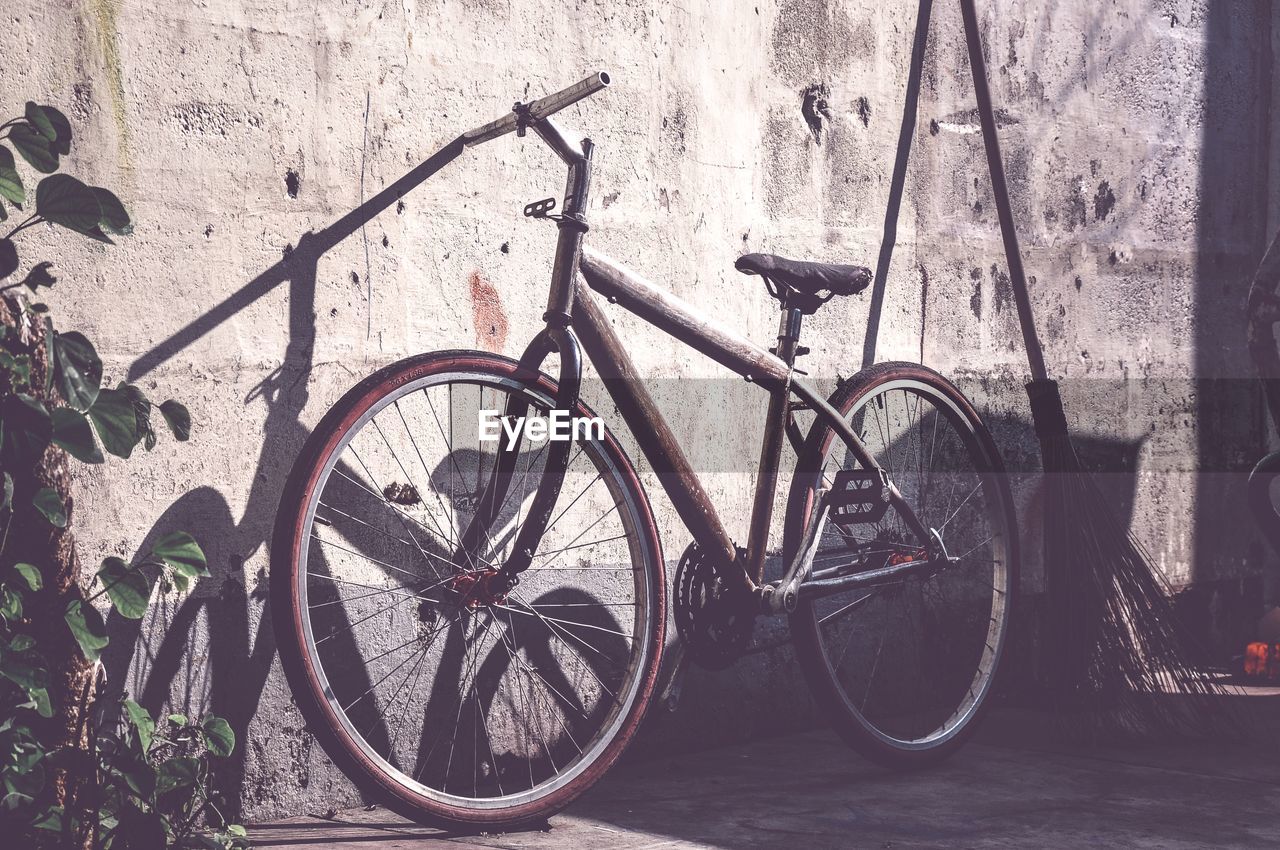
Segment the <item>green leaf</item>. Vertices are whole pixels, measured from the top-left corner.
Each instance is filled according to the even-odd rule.
[[[38,688],[30,688],[26,691],[34,704],[35,711],[42,717],[47,718],[52,717],[53,712],[51,702],[47,688],[40,687]]]
[[[18,655],[11,652],[4,652],[0,664],[0,674],[27,691],[48,687],[49,682],[48,672],[41,662],[38,655]]]
[[[134,805],[127,805],[121,813],[118,834],[119,840],[113,843],[111,850],[151,850],[155,848],[178,847],[178,842],[171,839],[164,816],[158,811],[142,811]]]
[[[236,824],[228,824],[225,829],[229,835],[236,837],[247,837],[247,831],[244,826]]]
[[[98,226],[93,227],[85,230],[78,231],[83,235],[100,242],[108,245],[115,244],[111,238]]]
[[[21,595],[8,587],[0,585],[0,616],[11,623],[22,619],[23,612],[23,603]]]
[[[18,393],[6,396],[0,402],[0,416],[5,428],[4,454],[9,466],[30,465],[37,462],[51,439],[52,425],[51,418],[43,403],[29,395]]]
[[[141,569],[128,565],[120,558],[112,556],[105,558],[98,572],[98,577],[102,582],[107,594],[121,615],[128,619],[139,620],[145,613],[149,604],[151,592],[151,582]]]
[[[41,180],[36,189],[36,211],[46,220],[79,232],[84,232],[97,226],[102,216],[98,200],[92,189],[79,180],[66,174],[55,174]]]
[[[6,776],[5,787],[12,793],[18,793],[25,797],[32,798],[39,794],[45,783],[45,772],[44,765],[40,764],[41,758],[39,750],[34,748],[25,752],[23,761],[27,762],[21,769],[9,771]]]
[[[235,746],[235,735],[228,722],[223,718],[210,714],[203,719],[201,726],[207,750],[215,756],[224,757],[230,756]]]
[[[27,806],[34,800],[31,796],[12,791],[0,796],[0,810],[9,811],[13,811]]]
[[[25,354],[14,355],[0,348],[0,368],[9,373],[9,386],[18,387],[29,386],[31,373],[31,359],[29,355]]]
[[[33,506],[44,516],[49,523],[58,528],[65,528],[67,523],[66,509],[58,493],[50,487],[44,487],[37,492],[32,501]]]
[[[0,195],[16,205],[20,205],[25,202],[25,192],[21,178],[16,169],[16,164],[12,152],[6,147],[0,145]]]
[[[126,789],[120,788],[116,778],[122,779],[126,787],[145,800],[150,798],[154,794],[156,782],[155,770],[140,748],[121,751],[111,760],[107,777],[109,783],[122,792]]]
[[[184,714],[178,714],[176,713],[168,715],[168,719],[170,722],[180,726],[186,726],[189,721],[188,717]]]
[[[169,760],[160,765],[158,772],[156,791],[161,794],[179,788],[195,785],[200,779],[200,760],[193,757],[177,757]]]
[[[93,662],[98,660],[101,650],[107,646],[109,642],[104,623],[100,614],[92,605],[80,600],[72,600],[65,609],[64,618],[87,660]]]
[[[30,590],[38,591],[43,587],[42,577],[39,569],[35,566],[29,563],[17,563],[14,567],[16,571],[24,580],[26,585]]]
[[[0,279],[8,276],[18,269],[19,262],[15,244],[11,239],[5,238],[0,240]]]
[[[187,408],[177,401],[170,399],[160,405],[161,414],[178,441],[187,441],[190,436],[191,419]]]
[[[102,187],[92,187],[91,190],[98,200],[100,211],[99,225],[106,231],[122,235],[126,235],[132,232],[132,225],[130,217],[123,205],[115,194]]]
[[[25,385],[29,382],[31,369],[29,356],[24,354],[16,356],[0,348],[0,368],[10,373],[10,384],[20,386]]]
[[[31,826],[36,829],[54,832],[63,832],[64,806],[51,806],[39,814],[38,818],[32,822]]]
[[[24,114],[26,119],[50,142],[56,141],[57,133],[42,107],[31,101],[26,101]]]
[[[102,388],[88,414],[106,450],[112,454],[127,459],[140,439],[134,407],[128,395],[123,390]]]
[[[152,405],[145,395],[136,385],[122,382],[116,386],[127,395],[133,405],[137,432],[147,451],[152,450],[157,442],[155,433],[151,425],[151,415]]]
[[[93,405],[99,394],[102,375],[102,363],[92,343],[79,332],[55,333],[53,347],[55,382],[60,394],[75,410],[86,411]]]
[[[17,151],[33,168],[42,173],[49,174],[58,169],[58,149],[33,126],[24,122],[11,127],[9,140]]]
[[[63,155],[69,154],[72,140],[72,130],[69,122],[65,114],[55,107],[43,104],[42,108],[46,117],[55,130],[56,138],[53,148],[56,152]]]
[[[152,556],[168,564],[177,574],[190,578],[209,576],[206,558],[201,548],[191,535],[181,530],[162,537],[152,548]]]
[[[129,724],[135,731],[144,754],[150,750],[155,732],[155,722],[147,710],[131,699],[126,699],[123,703]]]
[[[93,464],[102,463],[104,458],[96,443],[89,421],[83,414],[69,407],[58,407],[52,413],[52,422],[53,426],[52,437],[54,443],[82,462]]]
[[[60,109],[45,104],[45,116],[54,127],[54,131],[58,134],[58,141],[54,142],[54,150],[65,156],[72,151],[72,125]]]
[[[33,292],[37,292],[40,286],[51,287],[56,283],[57,278],[52,275],[49,271],[53,264],[49,262],[40,262],[34,266],[29,271],[22,283],[30,288]]]

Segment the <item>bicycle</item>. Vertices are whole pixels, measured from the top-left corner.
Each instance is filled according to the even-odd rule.
[[[750,254],[737,260],[738,270],[761,277],[782,310],[776,348],[765,350],[583,244],[594,145],[577,141],[550,116],[609,85],[601,73],[460,136],[462,148],[530,130],[566,163],[569,178],[560,214],[553,198],[527,205],[526,216],[555,222],[559,233],[544,326],[518,361],[486,352],[454,350],[420,354],[383,368],[351,389],[317,424],[289,475],[276,521],[271,568],[272,614],[285,673],[309,727],[331,757],[366,794],[411,818],[451,828],[504,828],[543,819],[561,809],[599,779],[633,738],[655,693],[667,619],[666,569],[654,516],[638,474],[612,432],[579,397],[584,352],[693,538],[675,570],[674,622],[689,656],[706,667],[724,667],[743,654],[758,616],[786,615],[806,681],[837,732],[860,753],[894,768],[927,764],[953,753],[972,733],[992,691],[1014,604],[1018,559],[1013,506],[999,454],[981,419],[960,391],[934,371],[911,363],[884,363],[860,372],[826,398],[796,370],[802,320],[833,298],[856,295],[872,280],[868,269]],[[593,294],[598,293],[752,382],[770,394],[746,547],[736,546]],[[784,520],[781,579],[765,581],[766,549],[784,439],[798,453]],[[534,439],[531,423],[560,417],[591,423],[562,440]],[[804,436],[795,414],[803,409],[815,418]],[[556,378],[541,370],[552,354],[560,361]],[[487,416],[494,442],[480,440]]]

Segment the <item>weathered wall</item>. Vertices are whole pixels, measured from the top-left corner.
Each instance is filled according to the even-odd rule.
[[[479,346],[517,355],[537,325],[553,239],[549,228],[520,218],[522,204],[559,191],[564,176],[547,150],[508,138],[465,157],[317,259],[312,271],[280,260],[463,130],[599,67],[614,74],[614,87],[564,116],[598,143],[591,241],[761,341],[773,336],[776,318],[764,288],[730,269],[745,248],[875,264],[886,222],[918,11],[915,0],[736,4],[469,2],[211,2],[199,4],[9,0],[0,75],[8,113],[29,97],[65,105],[79,139],[71,173],[116,189],[136,217],[136,233],[110,250],[45,232],[63,275],[53,300],[63,327],[81,327],[99,342],[111,379],[129,376],[189,404],[196,422],[193,443],[83,471],[78,505],[85,560],[136,551],[144,537],[183,526],[203,540],[215,571],[189,598],[163,596],[140,631],[115,622],[109,666],[117,685],[178,709],[211,709],[231,718],[242,735],[243,805],[249,818],[326,808],[355,798],[305,733],[278,668],[264,615],[266,554],[279,486],[308,428],[356,378],[412,351]],[[1192,609],[1220,612],[1209,636],[1235,639],[1270,563],[1244,512],[1242,471],[1262,453],[1267,434],[1243,349],[1243,292],[1264,240],[1270,148],[1271,9],[1265,1],[1121,0],[1106,4],[1024,0],[980,5],[1009,172],[1049,364],[1063,380],[1071,422],[1098,457],[1136,461],[1138,472],[1110,482],[1136,532],[1172,581],[1203,583]],[[962,379],[987,410],[1012,467],[1037,467],[1022,385],[1026,370],[1002,259],[955,2],[938,0],[922,69],[918,113],[890,268],[881,296],[834,304],[809,325],[810,370],[827,380],[856,370],[865,358],[919,360]],[[759,656],[724,674],[691,673],[679,712],[660,720],[653,734],[686,741],[740,736],[809,711],[785,650]],[[747,415],[723,417],[686,403],[673,411],[674,424],[718,457],[754,458],[758,436]],[[623,315],[616,317],[645,373],[661,378],[723,378],[726,374]],[[749,509],[750,464],[718,466],[704,459],[710,489],[736,519]],[[801,113],[802,89],[826,84],[830,110],[817,139]],[[1036,487],[1029,479],[1019,490],[1027,550],[1036,549]],[[669,562],[688,540],[655,487]],[[1039,586],[1034,556],[1026,569],[1029,590]],[[734,709],[734,720],[711,722],[714,710]]]

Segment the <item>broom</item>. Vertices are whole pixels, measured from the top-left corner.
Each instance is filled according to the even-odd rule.
[[[959,0],[988,166],[1013,293],[1032,377],[1027,389],[1044,472],[1044,558],[1048,612],[1041,640],[1040,669],[1054,707],[1070,714],[1069,730],[1096,739],[1117,734],[1207,733],[1218,710],[1215,697],[1227,692],[1196,665],[1196,644],[1178,620],[1171,601],[1171,590],[1140,544],[1107,507],[1105,497],[1081,463],[1072,444],[1058,384],[1049,378],[1033,317],[1011,209],[986,72],[974,0]]]

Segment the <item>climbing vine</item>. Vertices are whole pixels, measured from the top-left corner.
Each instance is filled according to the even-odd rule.
[[[5,844],[22,835],[20,846],[127,848],[247,846],[244,828],[226,822],[209,787],[211,765],[232,753],[236,737],[224,719],[211,715],[196,720],[177,713],[158,719],[128,697],[108,706],[94,704],[104,682],[99,657],[109,643],[104,610],[137,620],[146,613],[156,582],[183,592],[208,573],[205,555],[192,535],[181,531],[162,536],[142,558],[106,557],[91,575],[79,565],[70,531],[73,515],[69,458],[84,464],[104,464],[106,454],[127,459],[140,444],[148,452],[157,445],[159,422],[179,441],[188,441],[192,423],[186,407],[171,399],[155,405],[135,384],[104,382],[103,365],[92,342],[79,331],[58,331],[40,293],[58,282],[52,261],[23,262],[41,228],[60,227],[107,245],[131,232],[131,218],[116,194],[57,171],[71,151],[72,129],[65,115],[55,107],[28,102],[22,115],[0,125],[0,222],[11,223],[0,243],[0,824]],[[19,170],[19,159],[41,176],[31,193]]]

